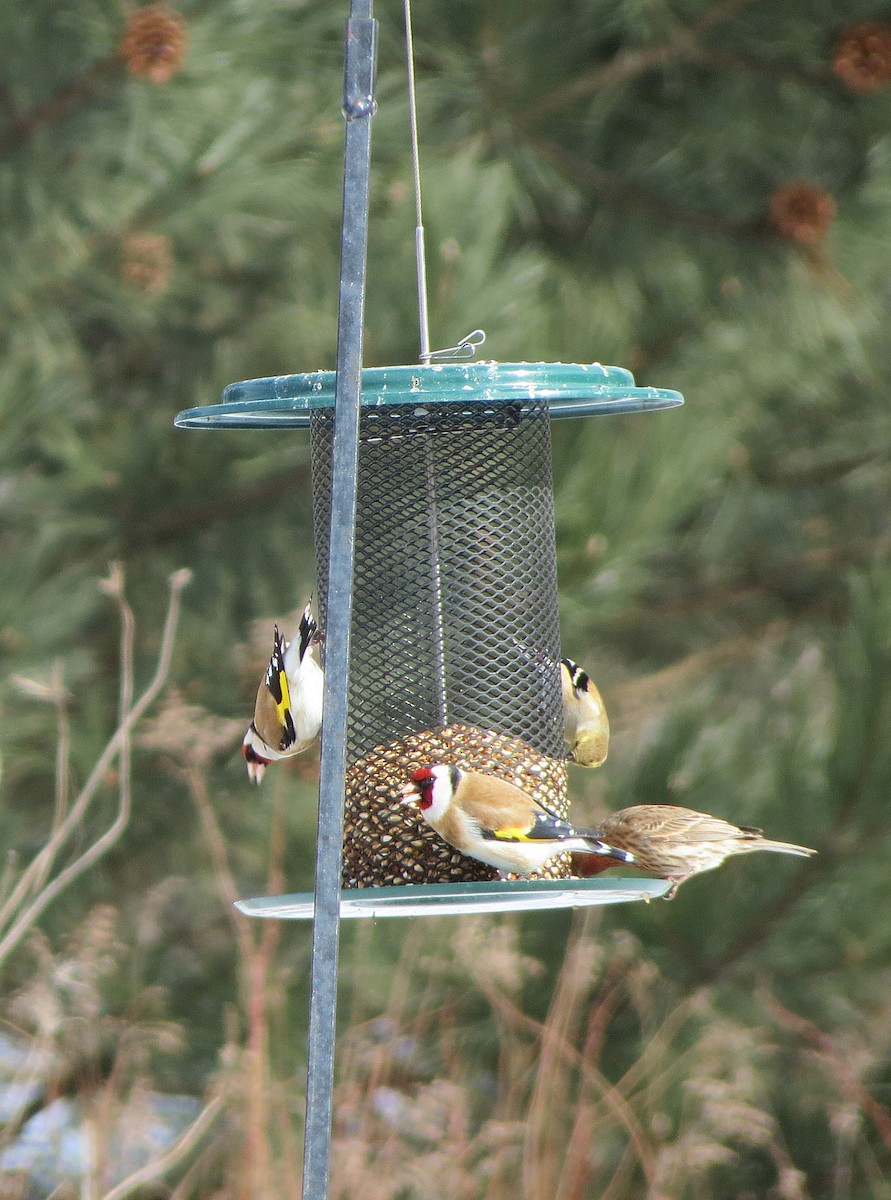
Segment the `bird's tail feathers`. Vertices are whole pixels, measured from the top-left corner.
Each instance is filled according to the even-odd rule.
[[[616,859],[624,863],[635,863],[635,857],[631,852],[612,846],[593,834],[582,833],[590,849],[589,852],[594,854]]]
[[[581,694],[587,691],[591,682],[589,676],[586,671],[573,660],[565,656],[561,661],[568,673],[572,687],[577,694]]]
[[[312,614],[310,601],[305,607],[301,616],[298,632],[299,661],[302,662],[308,650],[320,641],[321,637],[318,624]]]
[[[783,853],[804,857],[811,857],[819,852],[815,849],[795,844],[758,838],[757,842],[753,845],[753,849]]]
[[[791,854],[804,857],[809,857],[817,854],[818,850],[795,844],[772,840],[764,838],[762,828],[746,825],[737,827],[745,836],[745,840],[750,841],[752,850],[761,850]]]

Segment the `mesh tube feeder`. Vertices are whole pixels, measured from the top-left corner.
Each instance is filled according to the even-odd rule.
[[[550,432],[550,420],[669,408],[683,403],[677,391],[636,386],[632,375],[621,368],[578,364],[480,362],[366,369],[362,372],[346,759],[341,914],[347,916],[411,915],[608,903],[659,896],[668,886],[658,879],[570,879],[568,855],[553,858],[537,878],[501,882],[492,868],[461,855],[440,839],[416,812],[398,805],[399,791],[415,766],[441,761],[495,774],[516,784],[561,816],[569,816],[563,731]],[[313,505],[322,628],[337,598],[327,595],[332,489],[335,372],[314,372],[231,384],[219,404],[189,410],[176,417],[179,427],[310,429]],[[312,917],[312,894],[242,900],[241,910],[255,916]]]

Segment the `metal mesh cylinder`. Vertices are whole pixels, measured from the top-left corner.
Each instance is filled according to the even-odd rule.
[[[424,871],[418,871],[418,819],[397,807],[398,789],[413,767],[432,760],[411,737],[455,726],[471,727],[483,736],[466,742],[460,760],[452,744],[443,747],[443,760],[510,776],[509,760],[493,766],[484,733],[509,737],[512,757],[549,783],[537,798],[566,813],[564,754],[549,421],[546,402],[520,402],[375,405],[362,411],[359,465],[350,676],[344,882],[349,885],[491,877],[491,870],[450,853],[446,865],[432,851]],[[322,622],[326,616],[333,412],[320,409],[311,418],[314,519]],[[367,763],[385,760],[391,765],[378,788]],[[394,869],[396,836],[411,867],[407,874]],[[380,823],[367,821],[369,808],[382,810]],[[394,748],[401,747],[405,762],[400,764]]]

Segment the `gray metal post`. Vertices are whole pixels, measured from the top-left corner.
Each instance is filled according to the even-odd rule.
[[[332,476],[330,546],[326,631],[325,680],[313,934],[303,1181],[302,1200],[326,1200],[328,1189],[334,1062],[348,689],[361,382],[362,346],[368,224],[371,118],[373,114],[377,24],[372,18],[372,0],[352,0],[345,41],[344,115],[346,119],[342,235]]]

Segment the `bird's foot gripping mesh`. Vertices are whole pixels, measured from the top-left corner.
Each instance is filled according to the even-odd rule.
[[[369,751],[347,769],[346,784],[343,871],[342,881],[345,888],[409,884],[471,882],[496,879],[496,870],[459,853],[439,837],[414,808],[399,805],[401,790],[415,767],[438,763],[453,763],[466,770],[484,771],[512,783],[560,816],[568,818],[567,773],[563,763],[543,755],[516,738],[467,725],[454,724],[440,730],[415,733]],[[569,854],[558,855],[531,878],[556,879],[569,877]]]

